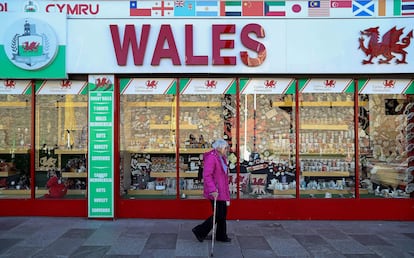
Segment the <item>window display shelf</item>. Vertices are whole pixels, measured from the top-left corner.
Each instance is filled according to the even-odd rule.
[[[315,172],[307,171],[303,171],[302,174],[302,176],[313,177],[349,177],[350,175],[351,174],[347,171],[324,171],[320,172],[320,171]]]
[[[203,194],[203,190],[201,189],[197,189],[195,190],[180,190],[181,195],[182,194],[191,195],[201,195]]]
[[[302,101],[301,103],[300,101],[300,106],[309,107],[351,107],[355,106],[353,101],[322,101],[314,102]],[[295,106],[295,102],[291,101],[286,101],[282,102],[278,101],[280,102],[273,102],[273,106],[276,107],[290,107]],[[366,106],[368,102],[366,101],[360,101],[358,106]]]
[[[31,190],[29,189],[3,189],[5,190],[0,190],[0,195],[29,195],[31,194]]]
[[[125,104],[128,107],[170,107],[175,106],[175,102],[129,102]],[[218,102],[180,102],[180,107],[220,107],[222,103]]]
[[[55,154],[61,155],[72,154],[87,154],[87,150],[85,149],[56,149],[55,152]]]
[[[152,154],[174,154],[176,153],[176,149],[174,148],[160,148],[142,149],[128,148],[127,151],[131,153],[135,153]],[[201,154],[210,150],[209,148],[184,148],[179,150],[180,152],[180,154]]]
[[[16,102],[17,101],[11,102],[7,102],[8,101],[4,102],[0,102],[0,107],[28,107],[29,105],[29,103],[27,102],[18,101]]]
[[[131,195],[163,195],[165,194],[164,190],[153,190],[145,189],[141,189],[139,190],[128,190],[128,194]]]
[[[85,172],[62,172],[62,177],[67,178],[85,178],[87,177],[87,173]]]
[[[29,195],[31,194],[31,190],[29,189],[3,189],[5,190],[0,190],[0,195]],[[86,194],[86,190],[74,189],[68,189],[67,194],[77,195],[81,195]],[[35,191],[36,195],[43,195],[48,193],[48,190],[46,189],[38,189],[36,190]]]
[[[322,124],[301,124],[300,127],[301,130],[332,130],[343,131],[347,131],[349,130],[348,125],[340,125]]]
[[[156,178],[161,178],[176,177],[176,172],[151,172],[150,175],[151,177]],[[179,177],[190,178],[194,178],[198,177],[198,172],[180,172],[179,175]]]
[[[175,125],[169,124],[150,124],[149,127],[150,130],[175,130]],[[180,127],[181,130],[194,130],[198,129],[198,127],[197,125],[187,124],[181,124]]]
[[[166,195],[165,190],[153,190],[145,189],[142,189],[138,190],[128,190],[128,194],[131,195]],[[183,194],[183,193],[187,195],[201,195],[203,192],[203,190],[198,189],[196,190],[180,190],[180,193]],[[174,193],[175,195],[175,192]]]
[[[0,177],[8,177],[16,174],[18,172],[16,171],[3,171],[1,172],[0,173]]]
[[[180,154],[201,154],[206,152],[212,149],[208,148],[185,148],[181,149],[180,147]]]
[[[316,195],[320,194],[320,195],[324,194],[328,192],[332,194],[352,194],[354,193],[354,189],[346,189],[342,190],[332,189],[312,189],[308,190],[300,190],[300,194],[312,194]],[[273,194],[276,195],[292,195],[296,194],[296,190],[294,189],[289,189],[285,190],[273,190]],[[368,194],[368,190],[364,189],[359,189],[360,194]]]
[[[31,151],[28,149],[14,149],[16,150],[9,149],[5,149],[1,150],[0,148],[0,154],[13,154],[11,153],[16,154],[27,154]]]
[[[64,108],[68,108],[85,107],[85,109],[88,105],[88,103],[86,102],[57,102],[55,105],[55,107]]]

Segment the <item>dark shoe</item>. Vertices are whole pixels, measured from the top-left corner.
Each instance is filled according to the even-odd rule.
[[[203,242],[204,238],[199,235],[195,229],[194,227],[192,230],[192,231],[195,236],[199,242]]]
[[[224,239],[217,239],[217,241],[222,242],[230,243],[231,242],[231,238],[228,237]]]

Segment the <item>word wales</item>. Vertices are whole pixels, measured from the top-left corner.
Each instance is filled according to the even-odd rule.
[[[260,66],[266,58],[266,46],[257,40],[265,38],[265,32],[262,26],[258,24],[245,24],[239,31],[238,39],[235,35],[236,33],[236,24],[213,24],[211,31],[211,47],[209,55],[194,55],[195,51],[200,52],[207,51],[204,49],[195,49],[197,44],[194,43],[194,32],[192,24],[185,24],[184,29],[185,56],[181,56],[176,44],[182,42],[182,38],[176,39],[170,24],[164,24],[160,25],[156,32],[158,36],[156,41],[149,40],[150,34],[154,33],[153,28],[150,24],[142,24],[139,39],[137,35],[136,25],[131,24],[127,24],[124,29],[124,33],[120,33],[120,29],[118,25],[110,25],[110,30],[117,62],[119,66],[125,66],[127,62],[129,51],[131,48],[134,64],[141,67],[145,62],[144,58],[148,48],[152,53],[151,65],[156,66],[160,64],[161,59],[170,59],[173,65],[182,65],[184,60],[185,65],[220,65],[235,66],[240,62],[247,66],[252,67]],[[235,40],[239,40],[243,48],[236,52],[235,47]],[[223,55],[222,50],[228,53],[234,52],[234,55]],[[119,36],[123,34],[123,39]]]

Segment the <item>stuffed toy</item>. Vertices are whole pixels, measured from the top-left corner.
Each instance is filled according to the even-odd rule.
[[[50,178],[47,182],[46,187],[49,191],[49,193],[45,194],[44,197],[47,198],[62,198],[66,195],[67,191],[67,186],[63,183],[61,179],[58,171],[50,170],[49,173]]]

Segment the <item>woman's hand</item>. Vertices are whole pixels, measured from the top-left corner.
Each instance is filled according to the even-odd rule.
[[[218,195],[218,194],[217,190],[216,192],[213,192],[209,194],[211,195],[215,198],[213,199],[217,199]]]

